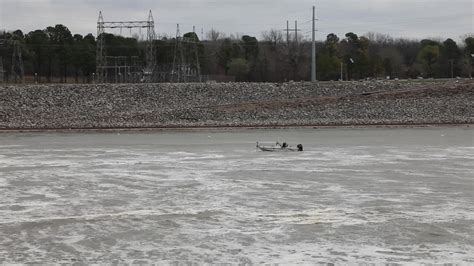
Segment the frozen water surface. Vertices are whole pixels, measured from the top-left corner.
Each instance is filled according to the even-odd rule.
[[[440,128],[436,129],[308,129],[133,133],[29,134],[7,133],[0,134],[0,263],[146,263],[159,262],[182,263],[345,263],[474,263],[474,130],[469,128]],[[255,141],[273,142],[278,140],[305,146],[303,153],[265,153],[255,151]]]

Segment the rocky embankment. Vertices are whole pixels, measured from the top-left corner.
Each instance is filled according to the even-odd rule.
[[[368,81],[366,82],[337,82],[272,84],[266,83],[216,83],[194,84],[118,84],[94,85],[0,85],[0,129],[51,129],[74,128],[130,128],[228,126],[287,126],[310,125],[368,125],[391,124],[444,124],[448,123],[469,124],[474,122],[474,81]]]

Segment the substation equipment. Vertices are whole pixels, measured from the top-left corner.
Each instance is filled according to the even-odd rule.
[[[97,36],[96,59],[96,69],[95,82],[102,83],[108,83],[113,82],[117,83],[138,82],[144,82],[148,83],[158,81],[155,74],[156,60],[154,46],[154,42],[156,38],[155,27],[153,16],[150,9],[148,19],[143,21],[105,21],[101,12],[99,12],[99,16],[97,24]],[[145,49],[145,64],[139,62],[138,56],[127,57],[123,56],[107,56],[107,44],[105,40],[106,29],[127,29],[131,31],[133,29],[146,30]]]

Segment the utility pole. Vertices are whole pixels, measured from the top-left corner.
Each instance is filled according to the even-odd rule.
[[[316,53],[315,34],[315,30],[316,32],[315,25],[315,6],[313,6],[312,25],[312,60],[311,64],[312,68],[311,75],[311,80],[312,82],[316,82],[317,79],[316,74]]]
[[[297,45],[298,43],[298,33],[297,35],[298,29],[298,24],[296,19],[295,22],[295,41]]]
[[[293,41],[298,42],[298,36],[297,32],[300,31],[297,27],[298,27],[297,21],[295,21],[295,27],[294,29],[290,29],[289,26],[289,22],[287,19],[287,25],[286,29],[282,30],[286,32],[287,43],[289,46],[290,42],[290,32],[295,32],[295,40]]]

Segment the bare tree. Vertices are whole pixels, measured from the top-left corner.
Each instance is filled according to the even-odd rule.
[[[230,38],[233,42],[240,42],[242,39],[243,34],[238,32],[234,33],[236,34],[232,34],[231,33]]]
[[[207,39],[213,42],[215,42],[221,39],[225,38],[225,34],[216,30],[213,28],[209,31],[208,31],[206,35]]]
[[[388,45],[393,43],[394,41],[394,40],[390,35],[386,34],[377,33],[373,32],[369,32],[364,35],[371,43],[379,45]]]
[[[262,32],[262,37],[263,41],[268,43],[275,47],[283,42],[283,36],[281,31],[273,29],[269,30],[271,31],[266,31]]]

